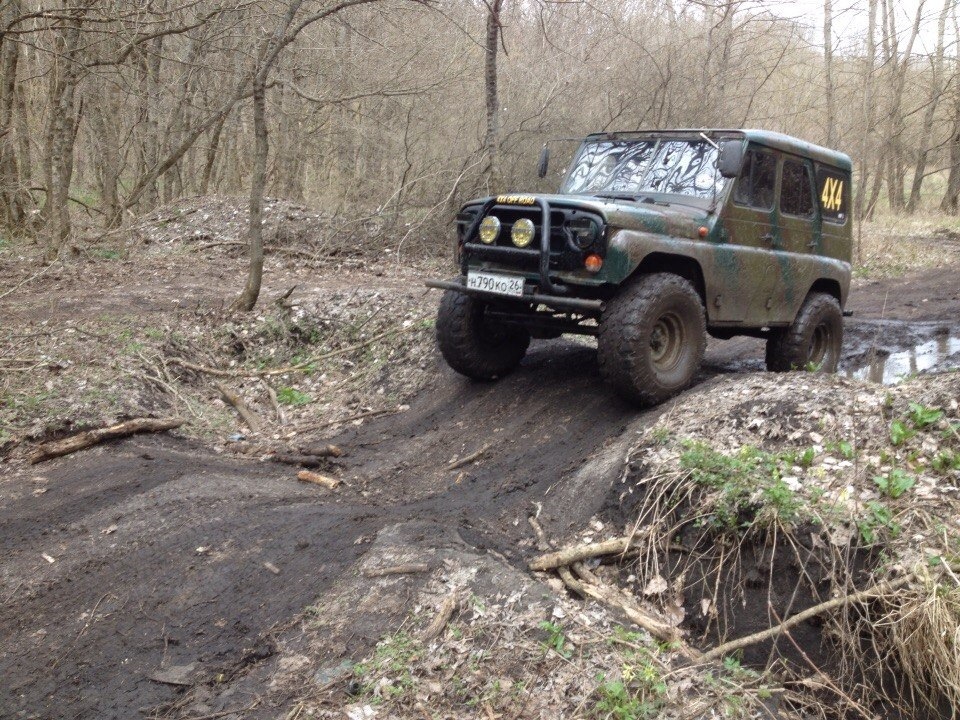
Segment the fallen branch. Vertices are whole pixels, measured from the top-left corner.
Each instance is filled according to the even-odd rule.
[[[274,462],[282,464],[297,466],[307,468],[313,468],[322,467],[327,464],[324,458],[316,456],[308,455],[286,454],[276,453],[269,456],[269,459]]]
[[[446,471],[452,471],[461,468],[473,462],[478,459],[490,449],[490,445],[486,444],[476,451],[459,460],[453,462],[447,466]]]
[[[621,537],[601,542],[585,544],[568,548],[538,556],[529,562],[529,569],[536,571],[543,571],[569,565],[589,558],[607,555],[622,554],[630,548],[632,537]]]
[[[460,602],[459,595],[456,591],[446,597],[438,610],[437,614],[431,623],[426,627],[421,636],[421,642],[428,642],[439,636],[448,624]]]
[[[320,485],[332,490],[336,489],[342,482],[338,479],[308,470],[303,470],[298,473],[297,477],[300,481]]]
[[[221,394],[224,400],[234,407],[251,431],[255,432],[259,432],[261,428],[261,423],[258,417],[244,402],[237,394],[219,382],[214,384]]]
[[[909,583],[915,577],[912,573],[903,576],[893,581],[882,581],[862,591],[832,599],[811,607],[768,629],[726,642],[704,653],[703,660],[707,661],[717,659],[732,652],[774,637],[812,618],[835,609],[867,600],[883,593],[895,590]]]
[[[620,591],[605,584],[581,563],[575,563],[571,567],[582,580],[579,585],[571,588],[578,592],[621,610],[630,621],[647,631],[654,637],[664,642],[677,644],[680,651],[689,658],[700,659],[700,653],[683,642],[680,630],[643,609],[629,597]]]
[[[30,456],[29,463],[35,464],[46,460],[71,454],[109,440],[117,439],[140,433],[151,432],[159,432],[174,429],[181,426],[184,421],[180,419],[166,419],[138,418],[107,427],[84,431],[69,437],[43,444]]]
[[[309,455],[319,457],[331,457],[338,458],[344,455],[344,451],[336,445],[328,444],[329,445],[300,447],[301,452],[305,455]]]
[[[378,568],[365,569],[362,573],[364,577],[371,578],[400,574],[410,574],[427,572],[430,566],[425,563],[410,563]]]
[[[282,409],[279,403],[277,394],[273,387],[264,379],[261,380],[266,388],[270,402],[276,416],[279,425],[283,425],[286,423],[286,419]]]
[[[178,358],[169,358],[168,362],[176,364],[191,370],[219,377],[267,377],[301,371],[318,362],[340,355],[349,353],[363,348],[377,341],[404,331],[415,329],[419,326],[416,319],[407,327],[395,327],[359,343],[322,354],[314,356],[294,365],[266,370],[224,370],[200,365]]]
[[[0,294],[0,300],[10,295],[18,290],[25,285],[47,273],[56,263],[56,262],[45,266],[38,272],[22,280],[11,288]]]

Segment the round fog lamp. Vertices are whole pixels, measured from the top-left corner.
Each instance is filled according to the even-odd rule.
[[[535,232],[535,227],[533,222],[527,218],[523,218],[518,220],[512,225],[511,236],[513,242],[517,247],[522,248],[526,247],[532,242]]]
[[[497,217],[488,215],[481,221],[479,232],[480,239],[484,244],[493,244],[499,235],[501,227],[501,223]]]

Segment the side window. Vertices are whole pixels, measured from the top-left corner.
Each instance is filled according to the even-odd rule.
[[[809,168],[806,163],[786,158],[783,165],[780,202],[780,209],[782,213],[796,216],[807,217],[812,215],[814,210],[812,186]]]
[[[850,179],[848,174],[818,164],[816,175],[817,181],[816,187],[824,221],[842,225],[846,222],[850,200]]]
[[[733,201],[737,204],[763,210],[773,210],[777,160],[774,154],[753,149],[749,151],[745,159],[744,165],[735,187],[733,197]]]

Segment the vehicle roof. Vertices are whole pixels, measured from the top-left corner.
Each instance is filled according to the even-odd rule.
[[[648,130],[621,132],[596,133],[589,135],[587,139],[596,139],[606,137],[629,136],[637,137],[650,136],[663,136],[682,133],[704,133],[711,137],[743,137],[750,142],[770,148],[803,156],[848,172],[852,170],[852,161],[847,154],[808,142],[799,138],[777,132],[758,129],[687,128]]]

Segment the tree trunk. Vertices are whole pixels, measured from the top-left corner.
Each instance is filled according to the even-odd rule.
[[[492,0],[489,4],[486,27],[485,58],[486,135],[485,140],[485,149],[487,157],[487,165],[485,169],[487,191],[494,194],[502,189],[499,162],[499,149],[500,142],[497,58],[501,27],[500,14],[505,0]]]
[[[919,33],[925,0],[919,1],[914,22],[906,45],[901,56],[898,47],[895,20],[895,3],[891,0],[885,3],[887,14],[887,31],[889,39],[889,58],[892,69],[892,101],[889,115],[887,160],[888,164],[887,181],[889,207],[892,212],[899,212],[905,208],[904,187],[906,173],[904,160],[903,137],[906,130],[906,124],[903,112],[903,96],[911,61],[912,50]]]
[[[70,3],[64,2],[66,17],[59,28],[55,31],[54,48],[48,91],[50,118],[47,131],[46,184],[46,237],[45,258],[49,263],[57,258],[64,243],[71,233],[71,225],[69,211],[69,192],[73,173],[76,130],[76,87],[79,73],[80,55],[80,27],[85,10],[71,8]]]
[[[826,145],[831,148],[834,144],[835,124],[835,110],[833,66],[832,11],[832,0],[824,0],[824,73],[826,112]]]
[[[863,115],[865,119],[865,128],[861,136],[859,155],[858,187],[855,202],[855,213],[857,217],[862,219],[866,213],[867,188],[870,176],[869,156],[874,153],[874,91],[875,87],[874,78],[876,59],[876,24],[878,0],[869,0],[868,11],[868,26],[866,40],[866,62],[863,73],[864,89]],[[858,246],[858,257],[860,251]]]
[[[954,61],[952,124],[950,137],[948,142],[950,166],[947,186],[940,204],[940,211],[956,214],[958,210],[958,199],[960,199],[960,88],[957,84],[957,79],[960,74],[960,55]],[[951,13],[954,37],[960,37],[960,22],[958,22],[956,5],[953,5]]]
[[[255,307],[261,288],[264,257],[262,229],[263,196],[266,179],[266,169],[269,146],[266,121],[265,98],[266,90],[265,73],[258,71],[253,82],[253,114],[255,143],[249,205],[249,221],[248,242],[249,266],[247,280],[243,291],[234,304],[235,310],[250,311]]]
[[[214,126],[206,149],[204,166],[201,180],[199,188],[199,194],[204,196],[208,194],[214,166],[216,159],[221,136],[227,118],[227,114],[222,114]]]
[[[936,51],[932,63],[931,85],[928,103],[924,115],[917,159],[915,167],[907,209],[909,213],[915,212],[919,205],[921,190],[925,172],[935,114],[943,89],[944,41],[947,16],[955,0],[945,0],[938,19]]]
[[[23,225],[26,215],[24,189],[17,157],[19,132],[16,121],[19,100],[17,88],[17,68],[20,56],[20,44],[0,34],[0,221],[2,227],[17,228]],[[5,28],[22,14],[21,1],[15,0],[0,6],[0,27]]]

